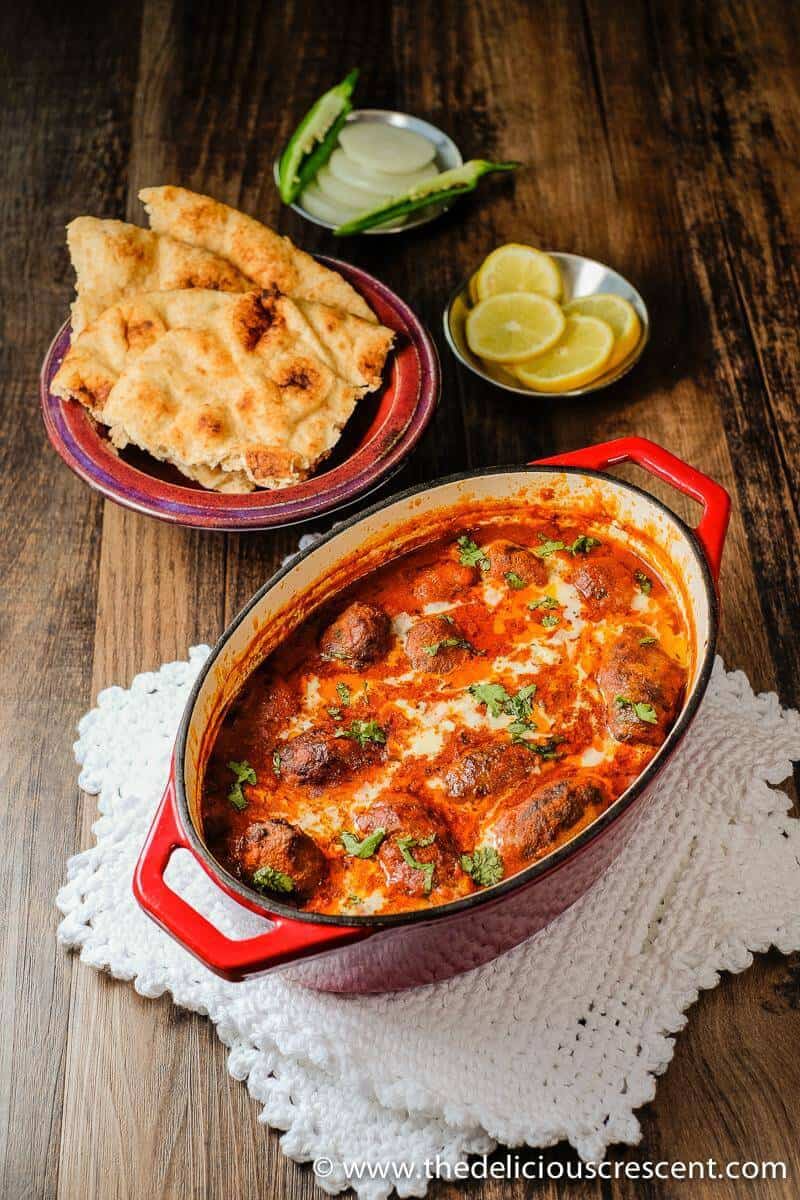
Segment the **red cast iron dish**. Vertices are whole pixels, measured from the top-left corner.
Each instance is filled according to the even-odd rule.
[[[382,485],[399,470],[419,440],[435,410],[440,390],[440,370],[436,349],[427,331],[406,304],[387,287],[359,268],[320,255],[317,260],[342,274],[368,302],[381,322],[398,333],[382,388],[361,400],[330,459],[310,479],[284,489],[238,494],[225,494],[206,490],[186,479],[176,469],[132,448],[119,455],[80,403],[54,396],[49,387],[70,345],[70,322],[61,327],[48,351],[40,375],[40,395],[43,418],[50,441],[64,462],[84,481],[110,499],[130,509],[181,525],[229,531],[256,530],[293,524],[342,507]]]
[[[711,673],[718,623],[717,579],[730,508],[729,496],[719,485],[648,440],[625,438],[517,468],[500,468],[442,479],[388,499],[344,523],[317,545],[290,561],[259,591],[226,632],[203,667],[187,705],[176,742],[170,779],[134,874],[134,893],[149,915],[214,972],[234,981],[290,965],[290,978],[322,990],[359,993],[402,989],[446,978],[489,961],[534,934],[579,898],[598,878],[624,846],[646,806],[652,783],[694,718]],[[353,552],[358,552],[361,573],[386,560],[388,538],[394,555],[421,541],[454,504],[491,514],[492,504],[526,503],[544,487],[550,502],[576,505],[589,494],[600,497],[628,527],[646,532],[677,581],[694,641],[694,667],[683,709],[662,747],[638,779],[592,824],[552,853],[491,888],[437,908],[359,918],[306,913],[259,894],[225,871],[209,854],[198,831],[198,795],[204,757],[223,712],[248,673],[284,634],[352,577]],[[228,938],[164,884],[164,870],[177,847],[189,850],[219,887],[241,905],[265,918],[265,931],[240,941]],[[636,486],[601,473],[609,465],[633,461],[701,503],[704,512],[694,531],[659,501]]]

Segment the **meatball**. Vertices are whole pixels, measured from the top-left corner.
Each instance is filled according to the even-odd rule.
[[[648,631],[641,627],[632,627],[625,630],[605,652],[596,679],[605,701],[608,728],[618,742],[658,746],[663,742],[673,724],[682,701],[686,682],[686,671],[665,653],[657,643],[648,641]]]
[[[593,554],[583,560],[573,568],[570,580],[585,599],[593,602],[602,609],[616,611],[629,609],[634,593],[634,580],[629,570],[620,562],[611,556],[602,554]]]
[[[351,738],[337,737],[328,730],[312,728],[276,746],[280,759],[280,773],[287,778],[310,784],[321,784],[351,773],[373,760],[382,749],[380,744],[369,742],[363,746]]]
[[[311,837],[283,819],[270,819],[252,823],[238,841],[237,858],[241,875],[250,881],[260,868],[269,868],[288,877],[292,881],[291,895],[299,899],[307,898],[320,887],[327,874],[327,864],[325,856]],[[289,891],[276,885],[275,892]]]
[[[390,618],[382,609],[372,604],[357,601],[350,604],[323,633],[320,639],[320,650],[325,657],[344,661],[358,670],[373,662],[385,653],[389,645],[391,630]]]
[[[409,795],[395,795],[375,804],[356,819],[357,828],[363,836],[383,827],[387,834],[377,853],[387,883],[412,897],[425,897],[440,883],[452,881],[456,867],[456,848],[445,817],[432,806]],[[409,862],[409,857],[423,866],[416,866]],[[433,870],[426,870],[425,865],[432,865]]]
[[[434,616],[419,620],[408,631],[405,647],[407,656],[414,669],[439,674],[446,674],[467,661],[473,651],[456,622],[443,616]]]
[[[588,806],[602,803],[604,795],[601,785],[590,779],[573,779],[566,777],[546,784],[537,789],[530,798],[511,808],[503,810],[492,826],[492,833],[508,869],[517,870],[541,855],[552,845],[560,833],[573,825],[581,818]]]
[[[451,798],[462,799],[481,798],[493,793],[498,793],[520,781],[531,771],[533,755],[525,747],[517,745],[472,750],[464,755],[448,770],[444,780],[447,793]]]
[[[495,580],[508,582],[506,578],[510,573],[516,576],[526,584],[546,584],[548,577],[548,572],[544,562],[527,548],[503,539],[498,539],[485,546],[485,553],[489,561],[489,577]]]
[[[451,601],[474,584],[478,576],[477,569],[448,559],[444,561],[422,569],[417,573],[412,586],[413,595],[422,604]]]

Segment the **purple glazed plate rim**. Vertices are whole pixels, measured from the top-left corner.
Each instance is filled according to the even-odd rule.
[[[385,483],[404,464],[430,422],[439,400],[441,381],[438,353],[429,333],[407,304],[386,286],[361,269],[326,256],[315,256],[320,262],[342,274],[375,307],[378,318],[398,332],[400,344],[393,353],[389,377],[380,392],[362,401],[377,403],[376,414],[361,444],[340,464],[288,489],[237,494],[225,494],[164,481],[124,461],[95,429],[88,414],[74,401],[63,401],[50,393],[50,383],[69,345],[70,320],[59,329],[46,353],[40,376],[40,399],[45,427],[52,446],[73,472],[105,497],[129,509],[184,526],[229,531],[262,530],[295,524],[346,506]]]

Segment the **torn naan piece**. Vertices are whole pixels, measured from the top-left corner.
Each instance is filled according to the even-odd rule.
[[[79,399],[99,422],[109,427],[111,440],[120,449],[131,442],[204,484],[210,472],[243,472],[250,484],[268,488],[283,488],[306,478],[333,448],[364,389],[343,380],[298,338],[293,345],[281,313],[285,298],[251,292],[242,295],[197,289],[155,293],[134,297],[108,309],[74,341],[50,387],[55,395]]]
[[[294,298],[315,301],[339,308],[369,321],[376,321],[375,315],[360,295],[340,274],[321,265],[310,255],[298,249],[288,237],[283,237],[253,218],[209,197],[174,186],[143,188],[138,194],[146,209],[152,230],[221,256],[261,288],[277,290]]]
[[[199,288],[236,292],[252,290],[254,285],[229,262],[208,251],[124,222],[84,216],[73,220],[67,227],[67,242],[76,277],[76,299],[73,303],[71,321],[73,336],[77,336],[106,309],[129,296],[154,291]]]

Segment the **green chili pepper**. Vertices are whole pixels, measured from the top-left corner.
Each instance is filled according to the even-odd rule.
[[[285,204],[292,203],[305,186],[314,178],[330,157],[337,143],[339,134],[352,107],[351,99],[359,73],[355,68],[343,81],[320,97],[306,114],[291,137],[281,157],[278,171],[280,197]]]
[[[366,230],[435,203],[440,204],[474,189],[482,176],[494,172],[514,171],[523,164],[517,162],[492,162],[484,160],[471,160],[461,166],[445,171],[424,181],[413,189],[355,217],[334,230],[334,235],[341,236],[359,233]]]

